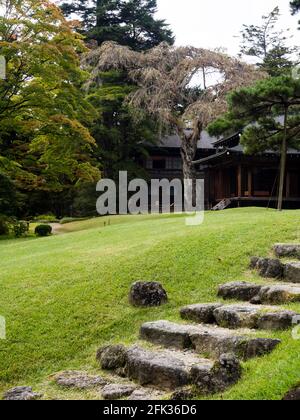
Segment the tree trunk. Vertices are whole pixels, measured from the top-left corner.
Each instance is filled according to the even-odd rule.
[[[103,1],[104,0],[97,0],[96,3],[96,28],[100,28],[102,25],[102,16],[100,15],[100,11]]]
[[[288,108],[285,109],[284,124],[284,135],[282,145],[281,155],[280,172],[279,192],[278,201],[278,211],[282,211],[283,207],[283,202],[284,188],[286,172],[287,154],[287,126]]]
[[[197,151],[197,147],[201,132],[202,132],[202,123],[197,122],[194,127],[193,131],[190,133],[183,130],[179,130],[179,134],[181,139],[181,154],[183,166],[183,178],[187,180],[193,180],[193,200],[192,200],[194,207],[196,204],[196,186],[197,172],[193,163],[195,159]]]

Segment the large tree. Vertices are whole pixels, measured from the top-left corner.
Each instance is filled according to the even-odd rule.
[[[80,66],[79,54],[85,51],[83,42],[63,16],[59,8],[49,1],[39,0],[1,0],[0,5],[3,11],[0,21],[0,54],[6,58],[6,79],[0,81],[0,170],[11,176],[21,189],[60,191],[79,182],[99,178],[99,172],[92,164],[91,151],[96,143],[86,127],[91,123],[93,110],[84,97],[81,87],[86,77]]]
[[[127,104],[124,102],[129,93],[135,89],[129,81],[126,73],[111,71],[100,73],[101,85],[97,86],[89,92],[89,99],[92,103],[94,107],[100,110],[101,116],[98,121],[94,123],[92,130],[92,134],[99,146],[96,152],[97,159],[103,163],[103,172],[105,177],[116,180],[119,180],[119,171],[127,170],[129,178],[143,177],[147,176],[141,165],[141,158],[148,156],[146,148],[146,144],[150,144],[157,140],[157,128],[154,122],[148,118],[144,118],[139,121],[135,121]]]
[[[132,116],[129,105],[124,103],[124,99],[135,87],[132,81],[128,76],[125,70],[121,72],[103,72],[99,74],[100,84],[90,92],[90,98],[93,105],[100,113],[100,117],[94,122],[92,132],[99,146],[96,154],[97,160],[101,162],[105,175],[118,181],[118,170],[127,170],[131,177],[141,176],[142,168],[138,157],[146,153],[142,141],[157,141],[157,133],[154,122],[147,118],[137,123]],[[90,40],[96,40],[100,46],[104,41],[111,40],[130,47],[135,50],[146,50],[164,41],[171,43],[175,42],[172,33],[164,21],[155,19],[157,0],[116,0],[86,1],[78,0],[62,4],[62,8],[66,16],[73,18],[77,16],[81,23],[79,30],[85,36],[88,46],[93,48],[94,44]]]
[[[100,46],[104,41],[114,41],[120,44],[128,46],[136,50],[146,50],[155,46],[164,41],[173,44],[174,40],[173,34],[164,20],[155,19],[155,14],[157,10],[157,0],[92,0],[90,1],[82,0],[64,2],[61,7],[66,16],[71,17],[76,15],[81,22],[81,32],[90,40],[96,40]]]
[[[251,66],[247,65],[220,52],[189,47],[175,48],[163,43],[149,51],[140,53],[114,43],[106,43],[100,48],[92,51],[86,56],[86,61],[92,68],[91,86],[96,83],[102,71],[114,69],[120,71],[126,71],[137,88],[128,95],[127,101],[133,108],[136,114],[141,116],[148,115],[156,119],[162,128],[175,131],[180,137],[182,141],[181,153],[183,160],[183,172],[186,179],[196,179],[196,174],[193,163],[197,150],[197,143],[204,128],[227,109],[226,95],[234,88],[250,84],[259,78],[261,74]]]
[[[277,25],[280,18],[280,11],[277,6],[269,15],[263,16],[261,25],[244,25],[241,34],[242,39],[240,49],[240,55],[253,57],[257,61],[257,65],[272,76],[279,76],[289,71],[294,64],[293,61],[293,55],[297,52],[299,52],[299,48],[289,46],[289,41],[291,37],[289,34],[290,29],[282,30],[278,30]]]
[[[300,10],[300,0],[294,0],[290,2],[292,13],[293,15],[297,14]],[[300,20],[299,23],[300,25]]]
[[[278,206],[278,210],[282,210],[283,204],[284,185],[286,175],[287,153],[289,147],[300,149],[300,80],[289,76],[283,76],[276,78],[269,78],[259,82],[254,88],[245,88],[237,90],[228,97],[229,111],[226,115],[210,125],[209,130],[210,134],[214,135],[218,135],[245,128],[241,140],[245,147],[246,153],[259,153],[269,150],[278,151],[281,156]]]

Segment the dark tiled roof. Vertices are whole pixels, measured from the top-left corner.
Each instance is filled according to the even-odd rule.
[[[160,144],[159,142],[158,147],[167,148],[180,148],[181,146],[181,140],[179,136],[175,134],[173,135],[167,136],[161,139]],[[198,149],[201,149],[214,150],[214,148],[213,143],[217,141],[217,138],[213,137],[210,137],[206,131],[202,132],[201,137],[198,142]]]
[[[231,139],[236,139],[237,134],[235,134],[229,138],[219,140],[215,137],[211,137],[206,131],[203,131],[200,138],[198,142],[198,150],[204,150],[202,149],[209,150],[216,152],[218,147],[222,146],[227,149],[231,151],[242,153],[244,152],[244,148],[241,144],[231,147],[226,146],[226,142],[230,142]],[[160,148],[179,149],[181,146],[181,138],[175,134],[162,138],[158,145],[154,146]],[[300,155],[300,150],[293,149],[289,149],[287,154],[294,155]],[[262,154],[276,154],[280,152],[275,152],[271,150],[267,150]]]

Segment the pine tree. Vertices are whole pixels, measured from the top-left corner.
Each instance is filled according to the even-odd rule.
[[[279,190],[278,197],[278,210],[282,210],[283,206],[283,196],[287,162],[287,156],[288,148],[293,148],[300,149],[300,80],[289,76],[276,77],[269,78],[259,82],[256,86],[237,90],[230,94],[228,99],[229,111],[224,117],[217,120],[208,128],[211,135],[218,135],[225,134],[229,131],[244,129],[241,141],[245,148],[247,153],[251,154],[263,152],[267,150],[271,150],[279,152],[281,156]]]
[[[99,46],[106,41],[113,41],[119,44],[128,46],[135,50],[141,51],[149,49],[157,45],[162,42],[174,43],[174,38],[172,32],[168,27],[164,20],[159,20],[154,17],[157,10],[157,0],[92,0],[90,3],[85,0],[76,0],[68,3],[63,3],[61,7],[65,15],[69,17],[77,16],[81,22],[81,31],[86,36],[88,40],[96,40]]]
[[[294,0],[292,1],[291,2],[291,8],[293,13],[296,13],[300,11],[300,0]]]
[[[257,65],[272,76],[279,76],[289,71],[293,65],[292,57],[294,53],[299,51],[299,47],[292,47],[288,46],[287,42],[290,37],[288,37],[289,28],[285,31],[276,29],[280,16],[280,11],[277,6],[269,15],[262,17],[262,23],[260,26],[250,25],[244,25],[241,32],[242,40],[240,48],[240,55],[245,56],[243,55],[254,57],[258,60]]]
[[[137,123],[132,116],[128,105],[124,105],[124,101],[130,91],[135,88],[134,83],[128,77],[125,72],[101,72],[101,87],[93,89],[90,99],[94,107],[99,110],[101,116],[93,125],[92,133],[98,144],[96,158],[101,163],[104,175],[118,181],[118,170],[127,170],[130,176],[145,176],[139,157],[143,156],[146,152],[142,141],[153,142],[159,137],[154,123],[146,118]],[[81,0],[77,0],[61,5],[66,16],[71,17],[77,16],[81,22],[81,32],[89,41],[96,40],[99,45],[108,40],[127,46],[134,50],[144,51],[165,41],[173,45],[174,41],[172,33],[164,21],[154,19],[157,7],[157,0],[93,0],[89,2]]]
[[[291,10],[293,15],[297,14],[300,10],[300,0],[293,0],[293,2],[292,0],[290,4],[291,6]],[[299,20],[299,24],[300,26],[300,22]],[[300,27],[299,28],[300,30]]]

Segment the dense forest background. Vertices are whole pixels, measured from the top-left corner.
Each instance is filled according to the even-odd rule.
[[[100,0],[88,2],[81,0],[60,4],[61,9],[52,3],[35,0],[22,1],[12,0],[3,4],[5,12],[0,22],[1,55],[7,58],[7,76],[0,86],[0,214],[13,215],[24,218],[52,212],[56,217],[69,216],[86,216],[95,214],[95,183],[103,175],[117,180],[118,170],[127,169],[130,176],[145,175],[139,163],[141,157],[146,153],[143,143],[156,141],[157,125],[147,117],[137,122],[132,118],[129,107],[124,104],[124,99],[134,87],[124,71],[111,71],[101,74],[101,86],[87,92],[83,87],[89,75],[80,67],[80,60],[83,54],[110,39],[138,51],[144,51],[165,41],[173,45],[174,39],[172,32],[164,21],[155,19],[157,0]]]
[[[146,52],[163,43],[173,46],[176,39],[166,22],[156,18],[157,0],[81,0],[62,2],[57,6],[50,1],[32,0],[1,0],[0,35],[0,55],[6,58],[6,78],[0,81],[0,214],[2,218],[14,217],[26,219],[50,213],[59,218],[66,216],[94,216],[96,198],[95,183],[103,176],[117,180],[119,170],[127,170],[130,177],[146,177],[140,160],[147,155],[144,143],[155,143],[159,138],[161,127],[158,120],[146,112],[137,120],[125,98],[137,88],[125,65],[114,69],[106,69],[97,74],[97,83],[86,89],[90,74],[81,64],[82,57],[89,51],[93,51],[109,40],[140,53]],[[262,27],[245,26],[242,36],[241,55],[255,55],[259,61],[257,65],[272,77],[280,77],[295,64],[291,58],[296,50],[286,46],[286,37],[281,33],[276,33],[274,27],[280,15],[277,8]],[[291,13],[297,13],[300,8],[299,0],[291,2]],[[267,40],[262,38],[262,34],[269,34]]]

